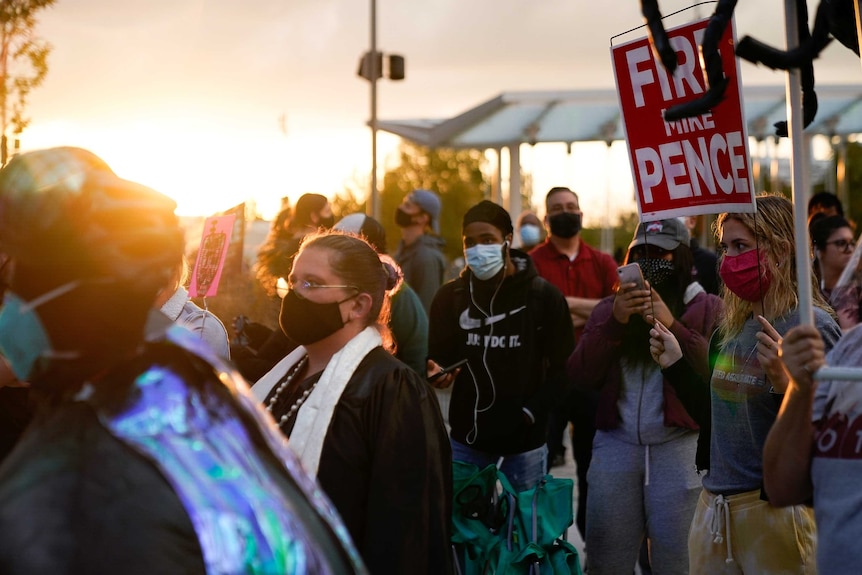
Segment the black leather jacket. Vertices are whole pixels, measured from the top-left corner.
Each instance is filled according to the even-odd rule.
[[[341,516],[371,574],[396,573],[443,575],[451,572],[450,530],[452,491],[451,450],[435,394],[429,385],[412,370],[379,346],[370,352],[359,365],[344,390],[336,407],[323,444],[317,479]]]

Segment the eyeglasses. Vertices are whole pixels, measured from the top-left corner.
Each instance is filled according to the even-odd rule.
[[[352,285],[338,284],[326,285],[317,283],[312,281],[304,280],[294,284],[283,278],[278,278],[276,286],[276,293],[281,299],[286,296],[288,291],[295,291],[300,295],[315,289],[338,288],[351,289],[359,291],[359,287]]]
[[[839,251],[849,251],[855,247],[855,241],[851,239],[852,240],[841,239],[823,242],[827,245],[834,244]]]

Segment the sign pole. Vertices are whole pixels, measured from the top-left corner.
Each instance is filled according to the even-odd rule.
[[[788,132],[792,146],[791,159],[791,186],[794,209],[794,224],[796,251],[797,286],[799,299],[800,323],[810,325],[814,324],[811,282],[811,263],[809,257],[807,218],[807,199],[809,195],[808,178],[808,164],[803,129],[800,70],[791,68],[786,74],[786,92],[788,127]],[[799,45],[798,32],[798,22],[794,0],[785,0],[786,43],[789,51],[795,48]]]

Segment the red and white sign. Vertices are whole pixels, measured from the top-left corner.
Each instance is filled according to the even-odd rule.
[[[731,212],[755,212],[753,181],[751,177],[746,126],[744,121],[738,63],[734,53],[734,29],[732,24],[727,27],[719,45],[725,75],[729,80],[722,102],[704,115],[667,123],[662,115],[667,108],[703,96],[707,87],[699,62],[699,49],[708,19],[668,30],[669,39],[678,56],[678,67],[672,77],[654,56],[647,37],[610,48],[636,189],[641,222],[679,216]]]

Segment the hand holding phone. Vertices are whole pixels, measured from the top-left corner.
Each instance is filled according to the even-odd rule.
[[[614,300],[613,314],[617,321],[626,325],[633,314],[641,315],[649,311],[650,303],[650,296],[648,292],[644,296],[645,284],[640,265],[633,263],[618,267],[618,273],[620,284]],[[634,287],[626,288],[622,286],[634,284]]]
[[[620,285],[628,283],[636,283],[636,289],[645,289],[645,283],[641,268],[637,263],[631,263],[619,267],[617,269]]]
[[[427,381],[432,384],[439,380],[440,378],[453,372],[468,362],[468,359],[463,359],[457,362],[456,362],[449,366],[442,368],[442,370],[432,375],[427,377]]]

